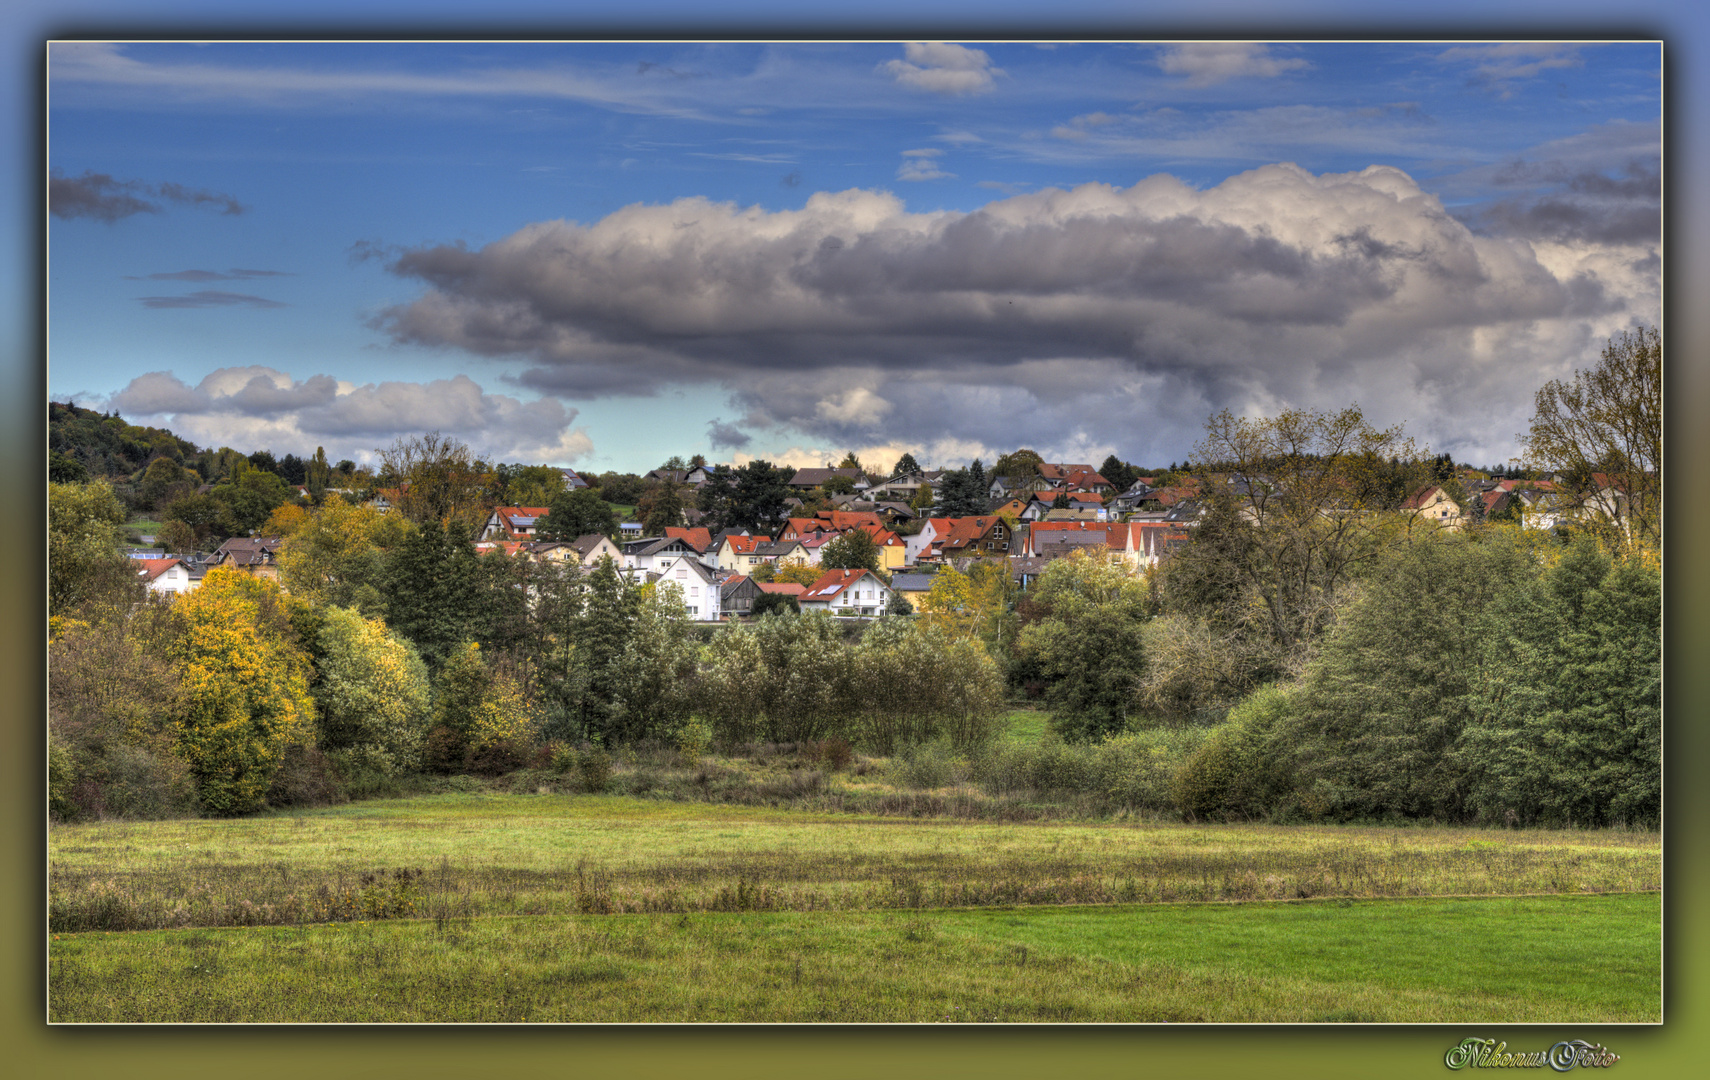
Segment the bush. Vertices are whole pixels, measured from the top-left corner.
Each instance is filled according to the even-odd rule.
[[[612,769],[612,759],[604,749],[599,747],[592,747],[587,749],[577,752],[574,769],[578,783],[582,790],[589,793],[597,793],[604,792],[610,784]]]
[[[475,775],[494,777],[503,775],[523,768],[527,761],[527,747],[509,739],[499,739],[469,748],[464,767]]]
[[[947,742],[941,740],[930,743],[916,744],[901,748],[893,761],[894,774],[902,785],[915,790],[927,790],[941,787],[966,777],[967,767],[954,756]]]
[[[348,801],[349,795],[335,762],[317,748],[294,746],[286,749],[282,756],[280,765],[272,780],[267,796],[268,805],[278,807],[294,806],[299,807],[328,805]]]
[[[187,763],[170,753],[156,754],[141,746],[121,743],[110,747],[107,756],[107,781],[104,795],[107,813],[131,819],[155,820],[179,816],[194,816],[198,809],[194,782]]]
[[[423,751],[424,766],[431,771],[443,774],[448,774],[463,768],[468,748],[463,736],[447,724],[438,724],[429,731]]]
[[[1187,820],[1218,819],[1249,819],[1278,814],[1293,787],[1292,775],[1273,744],[1273,734],[1289,716],[1290,700],[1288,689],[1273,686],[1261,688],[1230,711],[1228,721],[1213,730],[1182,766],[1171,785],[1175,806]]]

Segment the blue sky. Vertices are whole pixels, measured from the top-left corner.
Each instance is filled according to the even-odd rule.
[[[1611,332],[1661,319],[1661,49],[1654,43],[1244,43],[909,42],[815,44],[135,44],[64,42],[49,48],[49,394],[169,427],[201,444],[362,459],[399,436],[437,428],[495,458],[643,471],[675,453],[817,464],[850,450],[886,465],[904,451],[946,466],[1028,445],[1054,459],[1162,463],[1188,456],[1208,413],[1360,404],[1371,418],[1477,464],[1507,460],[1541,382],[1590,364]]]

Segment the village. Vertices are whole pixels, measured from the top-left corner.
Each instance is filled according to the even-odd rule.
[[[739,527],[711,530],[696,497],[704,485],[726,482],[731,466],[654,469],[640,479],[645,486],[669,486],[683,493],[679,522],[647,536],[640,521],[622,521],[613,535],[592,533],[548,540],[550,506],[494,505],[474,541],[475,551],[590,571],[606,557],[634,585],[673,584],[690,619],[707,624],[745,618],[778,603],[762,597],[787,597],[786,608],[863,619],[925,610],[938,568],[966,570],[972,560],[1004,560],[1017,590],[1024,594],[1051,561],[1079,552],[1107,555],[1139,573],[1187,542],[1205,511],[1204,484],[1221,483],[1242,488],[1276,482],[1256,476],[1199,475],[1139,476],[1120,489],[1090,464],[1034,462],[1031,475],[995,475],[985,488],[986,513],[944,517],[937,494],[950,470],[910,469],[879,480],[857,466],[797,469],[788,481],[787,519],[774,533]],[[1513,520],[1535,529],[1555,530],[1578,517],[1620,519],[1628,501],[1617,480],[1595,473],[1590,490],[1571,498],[1558,480],[1508,477],[1459,466],[1453,484],[1425,484],[1406,498],[1394,512],[1453,532],[1471,522]],[[192,591],[212,567],[226,566],[278,581],[278,555],[286,536],[258,534],[227,539],[209,553],[128,550],[149,590],[169,595]],[[828,546],[855,533],[864,534],[862,565],[827,565],[821,557]],[[386,514],[409,487],[374,488],[360,505]],[[563,491],[599,491],[573,469],[561,469]],[[291,488],[304,504],[312,498],[306,485]],[[352,498],[365,493],[333,489],[331,495]]]

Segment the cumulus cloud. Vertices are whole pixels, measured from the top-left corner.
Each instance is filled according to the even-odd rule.
[[[904,44],[905,59],[888,61],[880,66],[880,71],[890,75],[900,84],[919,90],[951,96],[959,96],[989,92],[994,87],[994,76],[1003,74],[1002,70],[992,66],[990,58],[984,51],[950,43],[934,42],[913,42]]]
[[[519,460],[569,464],[593,452],[587,431],[571,427],[579,412],[550,397],[526,402],[510,396],[486,393],[466,375],[423,383],[396,381],[353,386],[321,373],[299,380],[275,369],[259,365],[215,369],[193,387],[167,371],[140,375],[108,401],[108,406],[131,418],[166,420],[176,433],[204,445],[273,446],[286,453],[297,447],[327,446],[329,454],[363,460],[374,448],[400,436],[432,430],[458,437],[491,460]]]
[[[1483,439],[1505,458],[1538,384],[1593,360],[1603,337],[1635,321],[1655,321],[1661,305],[1654,276],[1631,270],[1645,252],[1575,235],[1547,245],[1472,231],[1399,169],[1377,166],[1353,173],[1314,175],[1292,165],[1266,165],[1201,191],[1163,175],[1123,188],[1093,184],[1003,198],[972,212],[911,213],[894,194],[861,190],[814,194],[801,209],[772,212],[697,199],[626,207],[595,223],[540,222],[478,249],[453,244],[403,250],[389,269],[428,288],[416,301],[388,309],[376,321],[395,341],[531,361],[517,381],[545,394],[649,394],[668,384],[724,385],[751,432],[763,424],[810,435],[815,446],[953,443],[997,448],[1016,440],[1056,447],[1119,446],[1133,460],[1154,444],[1166,458],[1190,445],[1210,410],[1265,411],[1282,404],[1337,408],[1357,397],[1374,417],[1484,459],[1453,439]]]
[[[76,177],[67,177],[54,170],[49,179],[49,213],[62,219],[87,218],[111,223],[137,214],[162,212],[164,202],[202,208],[216,208],[226,215],[242,214],[247,209],[233,197],[215,192],[191,188],[175,182],[150,183],[134,180],[118,180],[110,175],[88,171]]]
[[[1157,62],[1166,74],[1187,76],[1188,85],[1198,87],[1208,86],[1239,78],[1273,78],[1288,72],[1307,68],[1311,66],[1305,59],[1279,57],[1272,54],[1268,46],[1257,43],[1231,42],[1201,42],[1174,45],[1164,49]]]

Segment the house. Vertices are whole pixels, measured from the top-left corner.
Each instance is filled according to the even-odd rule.
[[[537,535],[539,521],[549,513],[548,507],[524,507],[514,506],[495,509],[484,526],[480,539],[485,540],[500,538],[511,540],[531,540]]]
[[[1448,529],[1459,528],[1463,514],[1462,508],[1440,486],[1429,485],[1408,498],[1402,505],[1402,511],[1420,519],[1430,521]]]
[[[176,557],[136,559],[138,566],[137,575],[151,592],[169,595],[180,595],[190,592],[200,584],[200,575],[192,576],[192,568],[184,559]]]
[[[753,554],[762,560],[777,566],[792,564],[809,565],[810,558],[806,550],[799,541],[791,540],[764,541],[755,548]]]
[[[685,483],[688,470],[668,469],[654,469],[645,474],[643,481],[650,481],[663,482],[680,485]]]
[[[208,566],[231,566],[256,576],[277,580],[278,572],[275,555],[284,538],[280,536],[227,539],[207,561]]]
[[[819,518],[788,517],[784,528],[779,532],[778,540],[794,541],[832,528],[830,521]]]
[[[873,486],[868,496],[878,500],[899,501],[906,504],[912,503],[922,485],[931,485],[936,491],[944,470],[915,470],[899,474],[881,484]]]
[[[860,616],[882,615],[893,592],[877,575],[865,569],[834,569],[821,576],[797,598],[803,611],[829,611],[839,615]]]
[[[1018,539],[1014,532],[1015,527],[1005,519],[993,516],[980,516],[948,520],[953,522],[951,529],[936,545],[941,558],[971,555],[982,555],[992,557],[1005,557],[1017,549]]]
[[[807,588],[798,583],[767,583],[757,582],[747,575],[736,575],[723,582],[721,597],[724,612],[727,617],[744,617],[751,614],[755,602],[763,595],[772,594],[786,595],[798,598]]]
[[[695,621],[714,622],[722,619],[721,589],[712,572],[695,557],[677,559],[658,565],[654,571],[660,575],[658,581],[661,586],[676,589],[690,618]]]
[[[590,487],[589,482],[572,469],[562,469],[561,474],[566,490],[578,490]]]
[[[868,525],[859,527],[871,537],[879,551],[881,568],[889,574],[907,565],[905,540],[896,533],[879,525]]]
[[[700,553],[683,539],[674,537],[629,539],[621,545],[621,566],[634,576],[641,573],[652,572],[664,574],[678,562],[685,561],[700,563]]]
[[[748,575],[761,563],[771,561],[759,553],[759,548],[772,542],[765,536],[727,535],[716,551],[715,565],[718,569]]]
[[[915,610],[920,610],[923,599],[930,591],[935,579],[934,575],[924,574],[899,573],[892,577],[890,585],[893,592],[904,597],[914,606]]]
[[[712,538],[708,529],[701,527],[688,528],[678,527],[666,527],[664,531],[666,536],[682,539],[686,542],[700,554],[704,554],[713,549]]]
[[[596,566],[602,557],[611,557],[616,565],[623,565],[623,551],[607,537],[601,534],[587,534],[572,541],[538,542],[530,545],[531,554],[539,561],[575,563],[585,568]]]

